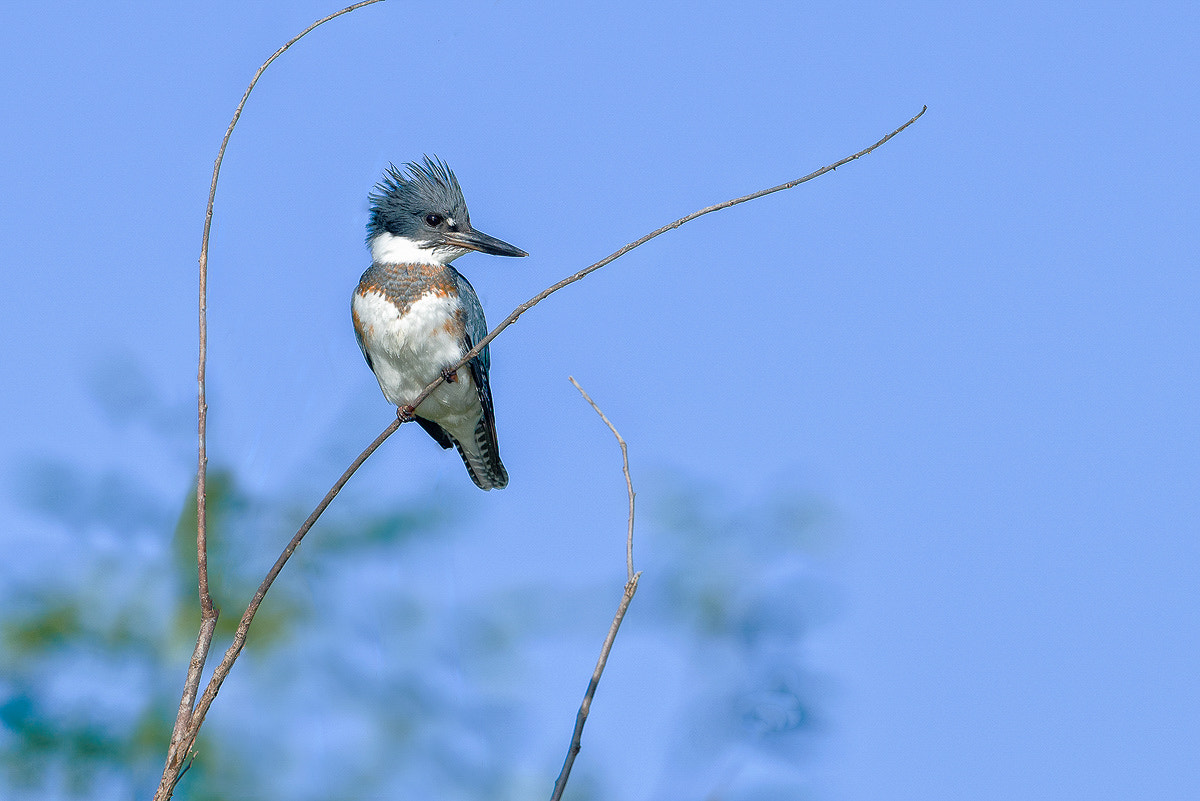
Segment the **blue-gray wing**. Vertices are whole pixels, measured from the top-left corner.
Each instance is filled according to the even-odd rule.
[[[481,463],[474,466],[464,453],[464,458],[472,477],[482,489],[502,488],[508,484],[508,476],[499,456],[493,403],[489,380],[490,350],[486,347],[468,363],[477,389],[482,410],[482,414],[474,432],[475,446],[481,456]],[[469,350],[486,336],[488,330],[482,307],[475,292],[467,279],[450,267],[454,275],[465,318],[464,351]]]
[[[468,280],[455,269],[450,267],[456,282],[460,300],[466,318],[465,322],[467,345],[468,350],[487,335],[488,329],[483,309],[477,295]],[[485,347],[471,363],[474,370],[476,362],[483,373],[483,382],[476,381],[482,390],[486,385],[487,373],[490,368],[490,358],[489,347]]]

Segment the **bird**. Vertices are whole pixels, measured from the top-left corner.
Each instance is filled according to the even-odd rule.
[[[508,485],[508,475],[499,455],[492,394],[489,381],[490,355],[486,346],[459,371],[451,370],[488,332],[482,305],[471,284],[450,262],[471,251],[510,257],[528,256],[523,250],[473,228],[459,181],[444,160],[426,155],[422,163],[410,162],[398,168],[392,163],[368,197],[367,241],[372,259],[352,297],[351,309],[357,341],[387,400],[397,407],[400,421],[415,420],[444,450],[455,446],[475,484],[483,490],[501,489]],[[422,390],[440,375],[446,380],[415,409],[412,404]]]

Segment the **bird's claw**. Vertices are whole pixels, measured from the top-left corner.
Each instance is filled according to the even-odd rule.
[[[448,383],[456,383],[458,380],[457,371],[449,368],[444,368],[441,372],[443,379]]]
[[[412,422],[415,417],[415,408],[410,405],[403,405],[398,407],[397,408],[397,416],[401,423],[405,423]]]

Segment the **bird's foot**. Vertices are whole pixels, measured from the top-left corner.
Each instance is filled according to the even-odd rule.
[[[444,368],[441,372],[442,378],[448,383],[456,383],[458,380],[457,371],[449,368]]]
[[[410,405],[403,405],[398,407],[397,408],[397,416],[401,423],[405,423],[412,422],[415,418],[415,408]]]

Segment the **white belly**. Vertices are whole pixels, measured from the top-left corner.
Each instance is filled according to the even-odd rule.
[[[458,337],[455,316],[458,307],[457,298],[433,293],[426,294],[413,303],[402,317],[395,305],[378,293],[372,292],[365,295],[355,293],[353,306],[365,347],[385,398],[397,406],[409,405],[429,383],[437,378],[443,369],[456,363],[465,352]],[[421,416],[438,422],[457,439],[471,438],[480,413],[478,394],[469,369],[459,369],[457,382],[443,384],[418,408]]]

